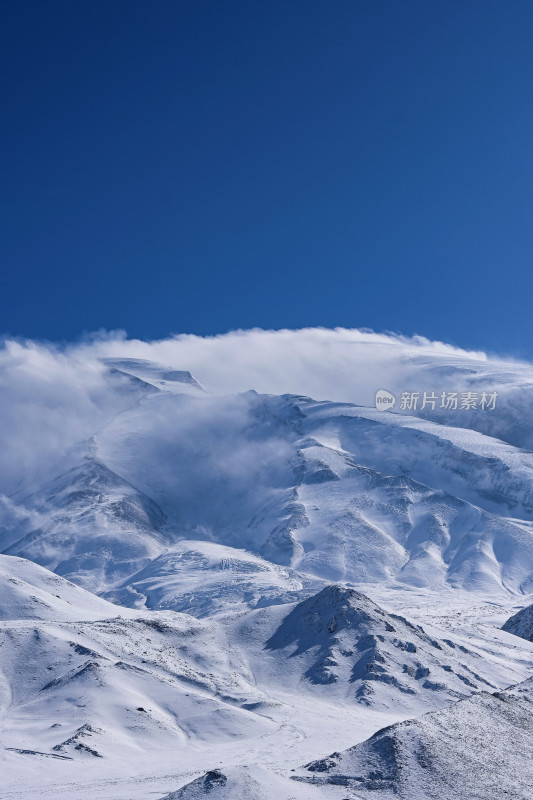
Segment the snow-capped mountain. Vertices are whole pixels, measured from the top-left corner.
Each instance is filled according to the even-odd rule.
[[[102,591],[122,577],[125,572],[133,572],[159,555],[164,548],[165,540],[160,532],[164,521],[164,514],[153,501],[129,484],[94,457],[86,456],[81,458],[79,465],[54,478],[36,491],[26,496],[15,495],[19,507],[24,509],[21,521],[3,532],[1,538],[4,553],[15,554],[31,559],[93,591]]]
[[[392,583],[435,588],[447,585],[492,595],[533,592],[533,454],[478,433],[396,414],[291,396],[263,396],[252,393],[224,398],[164,391],[151,392],[93,436],[78,464],[36,488],[13,495],[19,519],[1,535],[2,551],[29,558],[97,592],[117,588],[147,578],[160,568],[167,575],[171,547],[184,540],[205,541],[249,552],[310,578],[356,584]]]
[[[23,483],[0,504],[0,759],[7,778],[0,797],[134,798],[171,797],[291,798],[381,796],[433,797],[432,780],[441,797],[497,797],[489,779],[475,787],[468,777],[483,724],[497,732],[486,743],[487,753],[511,740],[530,704],[528,676],[533,667],[529,606],[533,598],[533,454],[526,429],[532,408],[526,403],[533,370],[457,359],[408,358],[410,386],[448,384],[451,375],[474,392],[489,380],[502,391],[502,405],[484,415],[407,409],[382,412],[372,407],[293,394],[214,393],[188,371],[143,359],[105,356],[97,368],[110,396],[93,429],[37,470],[28,470]],[[512,796],[525,799],[529,772],[513,776],[503,768],[493,774]],[[457,778],[446,778],[455,757],[460,765]]]
[[[126,376],[134,386],[145,391],[156,390],[163,390],[167,392],[200,394],[205,391],[198,381],[186,370],[177,370],[167,366],[143,359],[123,358],[107,358],[102,361],[114,375]]]
[[[337,684],[333,693],[343,694],[345,703],[351,699],[376,707],[380,704],[390,707],[391,697],[398,704],[414,696],[425,695],[424,704],[442,703],[444,697],[458,698],[482,688],[492,687],[489,668],[484,678],[479,672],[486,669],[478,652],[469,649],[456,640],[434,638],[402,616],[389,613],[361,593],[331,584],[317,594],[293,607],[266,643],[265,648],[276,656],[274,663],[290,664],[298,682],[322,686]],[[255,623],[254,615],[249,615],[246,625]],[[289,669],[283,669],[283,680],[287,682]]]

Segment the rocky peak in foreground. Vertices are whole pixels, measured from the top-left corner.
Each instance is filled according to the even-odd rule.
[[[520,637],[528,641],[533,642],[533,604],[524,608],[508,619],[506,623],[502,626],[502,630]]]

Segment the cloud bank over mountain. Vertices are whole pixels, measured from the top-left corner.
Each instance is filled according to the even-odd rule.
[[[61,345],[27,340],[5,340],[0,351],[0,406],[3,422],[0,462],[0,490],[7,494],[17,489],[23,477],[43,469],[111,419],[131,402],[123,376],[115,371],[112,377],[106,359],[142,359],[163,364],[175,370],[189,370],[210,393],[217,395],[249,391],[273,394],[293,393],[342,402],[373,406],[375,391],[383,387],[397,394],[407,389],[436,390],[443,387],[461,391],[474,377],[491,391],[504,371],[506,385],[526,382],[533,384],[533,367],[523,362],[511,362],[479,352],[465,351],[440,342],[361,330],[309,328],[300,330],[267,331],[258,329],[232,332],[212,337],[181,335],[151,342],[129,339],[121,332],[98,334],[80,342]]]

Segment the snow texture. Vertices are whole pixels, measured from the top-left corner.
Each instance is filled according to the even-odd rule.
[[[414,386],[449,386],[450,380],[472,390],[499,389],[502,403],[493,412],[379,412],[370,406],[285,393],[215,392],[185,369],[149,360],[125,346],[123,355],[105,346],[86,383],[93,402],[65,390],[65,374],[80,367],[46,361],[66,400],[48,403],[84,417],[67,423],[63,446],[48,442],[47,460],[25,442],[15,482],[3,466],[0,505],[0,799],[113,800],[224,798],[235,800],[392,799],[527,800],[533,784],[530,749],[533,721],[533,421],[531,401],[533,367],[397,342],[389,389],[402,377]],[[3,451],[16,459],[15,445]]]

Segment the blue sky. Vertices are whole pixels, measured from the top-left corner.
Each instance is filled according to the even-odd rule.
[[[465,346],[533,356],[531,305],[533,282],[533,3],[459,0],[234,2],[119,0],[74,2],[7,0],[0,9],[0,63],[6,82],[1,105],[2,203],[0,330],[15,335],[62,340],[96,329],[126,329],[131,336],[151,339],[177,332],[208,334],[249,327],[347,326],[415,333]]]

